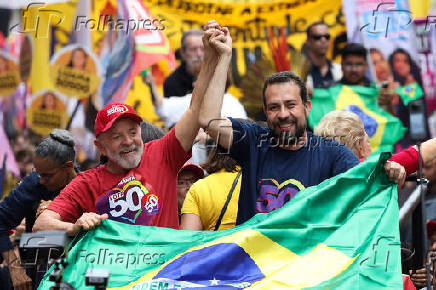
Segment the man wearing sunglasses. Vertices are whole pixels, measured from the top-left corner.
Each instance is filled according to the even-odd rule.
[[[307,79],[307,85],[309,90],[316,88],[327,88],[333,85],[337,81],[341,79],[342,75],[341,68],[339,64],[332,63],[327,57],[327,53],[330,45],[330,39],[329,28],[322,22],[315,22],[308,26],[307,31],[307,39],[306,44],[308,61],[309,59],[311,66]]]

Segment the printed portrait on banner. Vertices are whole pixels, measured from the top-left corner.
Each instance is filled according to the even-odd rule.
[[[49,134],[52,129],[57,128],[64,129],[69,119],[68,115],[66,112],[66,97],[58,92],[51,90],[42,90],[35,93],[32,97],[27,109],[27,118],[30,128],[36,133],[44,136]]]
[[[75,44],[73,45],[69,45],[61,49],[52,57],[50,71],[50,76],[55,89],[69,97],[81,99],[88,97],[94,93],[98,87],[100,81],[99,72],[99,62],[96,56],[86,48]]]
[[[18,67],[17,61],[10,55],[4,52],[0,52],[0,95],[8,95],[14,93],[20,82]]]

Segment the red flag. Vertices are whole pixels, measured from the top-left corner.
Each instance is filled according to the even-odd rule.
[[[175,67],[175,59],[174,54],[171,49],[168,40],[161,30],[164,28],[161,22],[153,16],[140,0],[127,0],[126,3],[129,15],[129,19],[142,20],[149,20],[149,23],[143,22],[142,28],[136,29],[134,33],[135,45],[133,76],[138,74],[152,65],[162,59],[166,59],[170,62],[170,67]],[[138,21],[137,25],[142,22]]]

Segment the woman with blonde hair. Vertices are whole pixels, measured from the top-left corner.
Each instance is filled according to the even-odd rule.
[[[331,111],[323,117],[314,131],[315,134],[326,138],[332,139],[346,146],[362,161],[369,156],[372,152],[369,141],[369,137],[365,131],[364,125],[359,116],[352,112],[346,111]]]

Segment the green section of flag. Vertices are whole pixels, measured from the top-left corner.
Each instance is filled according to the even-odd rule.
[[[90,268],[105,268],[111,271],[109,287],[125,287],[123,289],[153,289],[191,288],[215,285],[235,289],[402,289],[397,192],[397,187],[387,179],[383,166],[390,154],[384,153],[370,158],[349,171],[300,192],[282,208],[267,214],[259,214],[244,224],[228,230],[215,232],[205,231],[180,231],[162,228],[130,225],[106,220],[97,228],[75,239],[68,258],[69,264],[64,272],[65,279],[78,289],[85,289],[85,271]],[[47,289],[52,285],[46,279],[39,288]]]
[[[339,84],[328,89],[314,89],[314,94],[311,99],[312,107],[308,119],[309,125],[314,129],[324,115],[334,110],[344,110],[356,113],[361,119],[365,126],[365,130],[370,138],[370,142],[373,152],[392,152],[394,144],[403,137],[406,130],[402,125],[401,121],[384,110],[378,105],[377,100],[379,94],[379,90],[373,87],[355,86],[348,86]]]
[[[423,97],[423,91],[421,87],[416,83],[412,83],[401,87],[394,90],[401,98],[405,106],[407,106],[410,102],[418,99]]]

